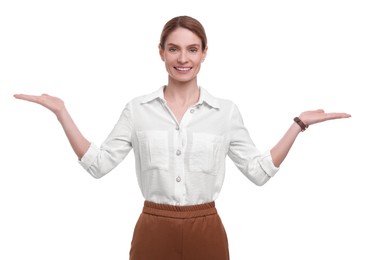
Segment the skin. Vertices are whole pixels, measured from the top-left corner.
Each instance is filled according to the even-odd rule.
[[[199,89],[197,83],[197,76],[200,70],[201,64],[204,60],[207,54],[207,48],[202,49],[202,43],[200,38],[189,30],[182,28],[178,28],[169,35],[164,46],[159,46],[159,52],[162,60],[165,64],[166,70],[168,74],[168,83],[164,93],[165,98],[169,107],[174,114],[177,120],[180,122],[187,109],[199,101]],[[36,103],[45,107],[54,113],[63,128],[66,135],[75,153],[80,160],[89,148],[90,143],[81,133],[69,114],[63,101],[57,97],[52,96],[45,94],[39,96],[20,94],[15,94],[14,98]],[[275,146],[270,150],[273,162],[276,167],[279,167],[286,157],[301,130],[300,126],[294,121],[287,131]],[[349,118],[351,115],[344,113],[327,113],[321,109],[302,112],[299,117],[307,126],[333,119]]]

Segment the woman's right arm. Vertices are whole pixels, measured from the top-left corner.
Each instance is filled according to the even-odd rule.
[[[67,137],[70,143],[72,148],[80,161],[81,159],[88,149],[90,145],[90,143],[81,133],[68,112],[64,103],[61,99],[45,94],[39,96],[20,94],[15,94],[14,97],[18,99],[36,103],[45,107],[53,112],[62,126]]]

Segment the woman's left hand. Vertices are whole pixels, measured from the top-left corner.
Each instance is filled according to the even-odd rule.
[[[317,109],[319,110],[308,111],[302,112],[299,117],[303,122],[305,124],[308,126],[314,124],[322,122],[329,120],[345,118],[347,118],[351,117],[351,115],[346,113],[337,113],[331,112],[333,113],[327,113],[322,109]]]

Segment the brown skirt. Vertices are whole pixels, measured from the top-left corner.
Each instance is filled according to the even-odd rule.
[[[131,245],[130,256],[130,260],[229,260],[229,254],[227,236],[223,225],[215,207],[215,202],[198,205],[186,206],[176,206],[161,204],[145,201],[143,211],[140,216],[135,228]]]

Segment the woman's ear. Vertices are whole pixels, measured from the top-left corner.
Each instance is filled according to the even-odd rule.
[[[161,44],[158,45],[159,51],[159,53],[162,61],[165,61],[164,55],[164,51],[161,45]]]
[[[207,55],[208,47],[209,46],[206,46],[203,52],[202,62],[204,62],[205,59]]]

